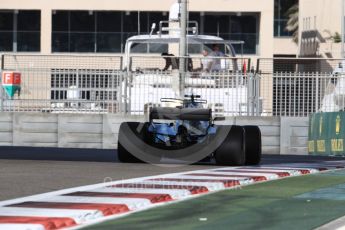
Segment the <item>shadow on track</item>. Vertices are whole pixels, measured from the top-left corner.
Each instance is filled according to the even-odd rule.
[[[117,150],[111,149],[107,150],[101,149],[84,149],[62,148],[53,148],[31,147],[0,147],[0,159],[30,160],[41,160],[64,161],[76,161],[99,162],[118,162],[117,155]]]
[[[28,160],[37,160],[60,161],[73,161],[96,162],[119,162],[116,149],[87,149],[65,148],[53,148],[31,147],[6,147],[0,146],[0,159]],[[344,157],[311,156],[291,155],[263,155],[261,164],[295,163],[312,162],[318,162],[327,160],[331,161],[340,160],[345,160]],[[209,165],[209,162],[200,162],[196,165]]]

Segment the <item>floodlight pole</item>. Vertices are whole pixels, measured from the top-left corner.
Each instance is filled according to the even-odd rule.
[[[179,19],[180,27],[180,32],[179,53],[179,97],[182,98],[184,97],[185,82],[186,70],[186,64],[187,48],[187,37],[186,39],[187,33],[186,34],[187,28],[187,24],[188,16],[187,1],[189,0],[179,0],[180,8],[180,21]]]

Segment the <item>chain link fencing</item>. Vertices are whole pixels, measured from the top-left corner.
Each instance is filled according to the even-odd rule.
[[[1,99],[1,111],[16,112],[40,112],[63,113],[116,113],[121,111],[121,90],[120,86],[124,78],[122,71],[122,57],[118,56],[103,56],[45,55],[2,55],[2,71],[13,71],[21,73],[21,90],[12,98],[2,90]]]
[[[1,57],[1,71],[13,71],[20,72],[22,80],[20,93],[10,98],[0,86],[0,111],[17,112],[82,113],[118,113],[145,114],[152,106],[166,106],[159,99],[164,98],[173,98],[178,97],[180,88],[179,57],[172,56],[150,55],[133,56],[126,58],[119,56],[63,55],[34,55],[6,54]],[[211,57],[191,56],[185,58],[186,67],[185,80],[182,84],[185,94],[192,94],[199,95],[208,102],[206,106],[212,108],[214,115],[239,116],[255,115],[260,116],[306,116],[319,110],[326,111],[343,108],[345,86],[342,82],[344,77],[342,64],[344,60],[328,59],[290,59],[286,58],[258,59],[255,63],[245,58]],[[336,103],[331,102],[335,98]]]

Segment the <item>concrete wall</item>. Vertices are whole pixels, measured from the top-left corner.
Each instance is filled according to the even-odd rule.
[[[117,148],[117,141],[119,127],[122,121],[143,121],[146,119],[142,116],[125,116],[109,114],[105,115],[50,114],[24,113],[0,113],[0,146],[24,146],[47,147],[76,148],[84,148],[113,149]],[[307,154],[308,118],[266,117],[228,117],[225,121],[219,122],[223,124],[252,125],[258,125],[262,133],[263,153],[268,154]]]
[[[309,124],[308,122],[308,118],[301,119],[301,118],[297,119],[292,117],[282,117],[281,120],[281,124],[280,147],[280,154],[300,154],[307,153],[308,151],[307,147],[308,135],[308,128]]]

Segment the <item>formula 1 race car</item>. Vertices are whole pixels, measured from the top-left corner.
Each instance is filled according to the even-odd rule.
[[[182,99],[171,99],[169,98],[161,99],[161,102],[175,105],[172,107],[159,107],[151,108],[149,114],[149,122],[125,122],[120,125],[118,145],[118,157],[121,162],[133,163],[136,162],[145,162],[157,164],[169,162],[178,163],[187,163],[189,164],[205,160],[215,160],[216,164],[221,165],[252,165],[259,164],[261,159],[261,133],[259,127],[255,126],[218,125],[214,122],[226,119],[218,117],[212,119],[212,110],[203,108],[203,105],[208,102],[200,99],[200,96],[189,95]]]

